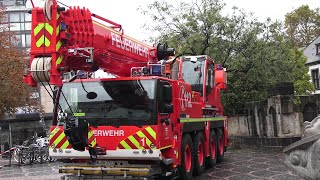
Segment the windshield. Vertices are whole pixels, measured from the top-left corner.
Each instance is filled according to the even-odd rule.
[[[153,123],[154,117],[153,119],[155,100],[154,102],[156,80],[141,80],[117,81],[111,80],[113,81],[87,82],[79,82],[65,83],[63,86],[59,102],[63,112],[71,114],[73,112],[78,117],[88,120],[90,124],[95,125],[117,125],[115,126],[124,125],[143,125]]]

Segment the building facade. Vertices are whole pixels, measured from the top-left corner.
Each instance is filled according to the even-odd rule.
[[[304,49],[304,54],[308,59],[306,63],[306,67],[307,65],[309,69],[309,74],[316,90],[315,93],[316,94],[320,94],[320,80],[319,76],[320,62],[320,36],[317,37],[317,38]]]
[[[42,105],[43,113],[39,113],[39,111],[32,108],[26,107],[22,107],[18,108],[16,113],[12,116],[5,116],[0,118],[0,152],[2,152],[13,146],[21,144],[24,140],[28,139],[33,136],[45,136],[48,134],[48,130],[51,124],[53,103],[48,97],[50,97],[43,87],[40,86],[31,92],[31,98],[35,99],[38,103],[39,109]],[[18,48],[26,53],[26,66],[27,68],[30,60],[29,56],[31,44],[31,16],[28,12],[32,6],[25,0],[0,0],[0,7],[4,10],[5,14],[5,18],[9,26],[9,30],[15,34],[12,41],[16,46]]]

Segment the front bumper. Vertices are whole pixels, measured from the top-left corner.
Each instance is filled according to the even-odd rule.
[[[120,149],[116,149],[118,150],[107,150],[105,154],[106,155],[98,155],[97,159],[101,160],[102,159],[106,159],[110,160],[111,159],[132,160],[162,160],[162,155],[160,150],[158,149],[151,149],[153,150],[148,149],[144,150],[140,149],[128,150]],[[49,148],[49,153],[50,157],[57,159],[90,159],[90,156],[88,150],[83,151],[79,151],[72,149],[59,149]]]

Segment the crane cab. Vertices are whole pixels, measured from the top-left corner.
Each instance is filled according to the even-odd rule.
[[[226,90],[227,86],[226,87],[227,81],[226,71],[221,64],[215,64],[214,60],[209,57],[210,56],[204,55],[199,56],[182,56],[184,57],[174,59],[168,62],[168,64],[166,68],[167,76],[172,79],[181,81],[191,85],[191,90],[196,94],[203,98],[202,99],[203,106],[221,106],[220,101],[220,92],[216,91],[216,89]]]

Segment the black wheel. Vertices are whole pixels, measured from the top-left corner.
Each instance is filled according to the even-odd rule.
[[[38,154],[35,154],[35,162],[41,163],[44,162],[43,159],[42,155]]]
[[[199,175],[204,172],[205,168],[205,150],[204,141],[204,137],[202,132],[198,132],[195,136],[194,141],[194,173],[195,175]]]
[[[217,160],[218,163],[222,162],[224,157],[224,150],[225,146],[224,139],[224,135],[222,129],[218,129],[217,134]]]
[[[214,130],[212,128],[210,134],[209,148],[209,152],[210,156],[207,159],[207,161],[206,166],[207,164],[208,168],[210,168],[214,167],[216,165],[217,157],[217,143],[216,134]]]
[[[45,147],[45,149],[43,149],[43,162],[45,162],[49,161],[49,153],[48,148]]]
[[[187,180],[192,180],[193,170],[193,163],[194,165],[193,158],[194,155],[193,150],[193,144],[191,136],[189,134],[185,134],[183,137],[181,147],[181,164],[178,168],[180,179]]]
[[[27,152],[29,151],[25,152],[22,156],[22,159],[21,160],[23,164],[31,164],[33,161],[33,157],[32,152]]]

